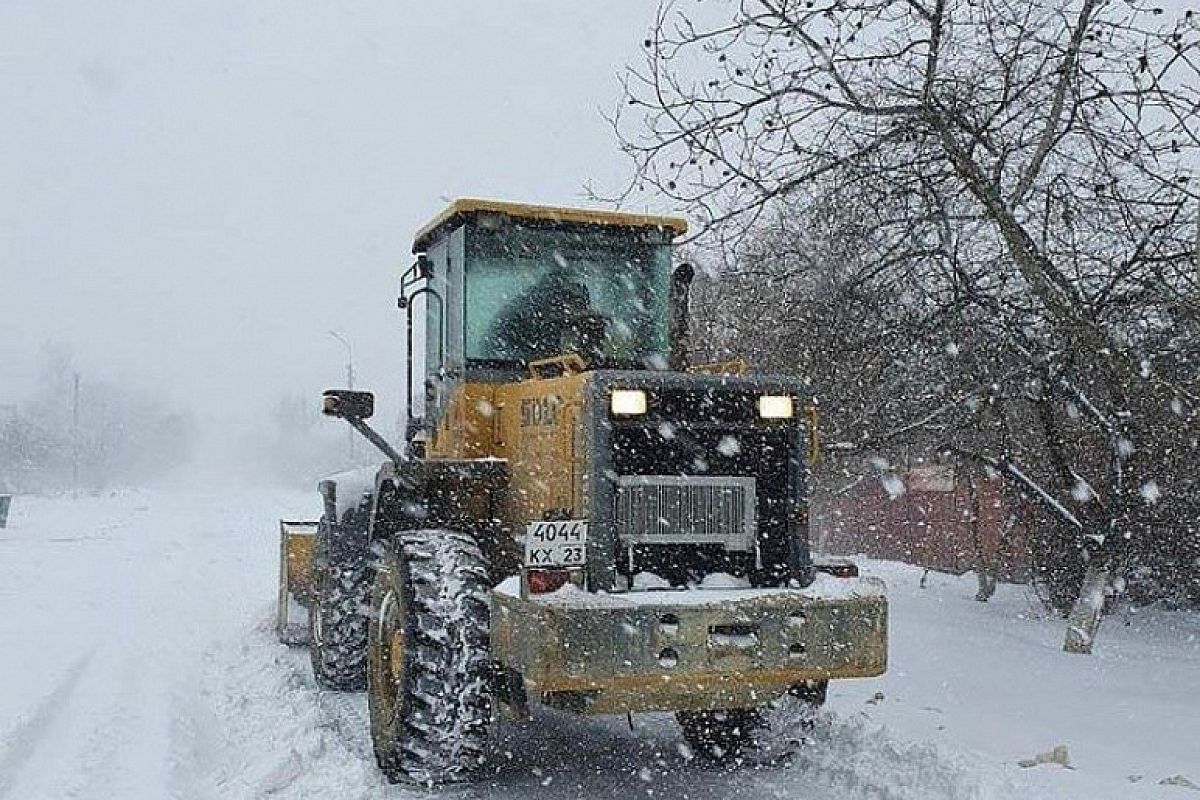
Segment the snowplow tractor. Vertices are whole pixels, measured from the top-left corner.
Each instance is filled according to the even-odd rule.
[[[323,399],[325,413],[346,420],[387,457],[378,469],[334,477],[321,483],[325,511],[312,536],[306,599],[314,670],[326,688],[367,687],[372,738],[378,765],[389,778],[428,784],[470,779],[488,760],[487,730],[497,719],[525,717],[535,703],[586,715],[674,711],[685,739],[697,754],[724,759],[753,747],[764,709],[786,695],[817,705],[831,680],[880,675],[887,663],[887,604],[882,583],[844,564],[827,568],[812,561],[808,540],[807,462],[816,443],[810,389],[797,377],[749,375],[740,363],[692,365],[687,340],[689,267],[672,262],[672,242],[687,230],[683,219],[460,198],[416,234],[413,265],[401,278],[399,305],[406,317],[406,439],[396,450],[366,423],[374,404],[366,393],[331,389]],[[305,570],[289,562],[282,579]]]

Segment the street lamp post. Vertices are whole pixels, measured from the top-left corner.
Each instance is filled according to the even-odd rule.
[[[329,330],[328,334],[342,344],[346,350],[346,375],[347,389],[354,390],[353,348],[350,341],[336,331]],[[348,446],[348,451],[351,464],[355,462],[356,455],[355,448],[355,434],[352,427],[349,431]]]

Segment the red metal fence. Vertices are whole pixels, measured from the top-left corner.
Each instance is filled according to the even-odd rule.
[[[813,541],[818,551],[834,554],[862,554],[881,559],[896,560],[958,575],[982,566],[1002,581],[1025,582],[1029,573],[1026,540],[1020,518],[1005,497],[999,479],[977,478],[974,486],[952,466],[918,466],[892,477],[864,479],[842,490],[815,493],[813,515]],[[972,517],[978,514],[978,524],[972,525]]]

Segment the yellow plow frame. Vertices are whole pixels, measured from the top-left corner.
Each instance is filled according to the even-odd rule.
[[[311,521],[288,521],[280,520],[280,565],[278,603],[275,629],[280,642],[287,645],[299,646],[308,644],[308,623],[307,610],[312,594],[312,575],[313,553],[318,523]]]

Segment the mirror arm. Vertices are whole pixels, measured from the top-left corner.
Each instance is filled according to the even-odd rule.
[[[390,459],[398,465],[408,460],[397,451],[362,418],[351,416],[344,416],[345,420],[366,439]]]

